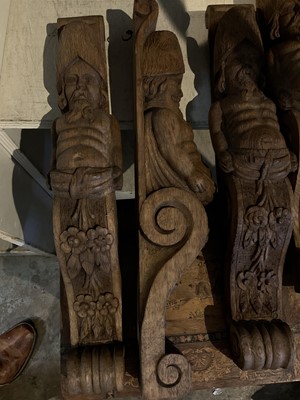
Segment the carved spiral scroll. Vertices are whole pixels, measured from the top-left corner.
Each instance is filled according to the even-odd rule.
[[[182,371],[189,370],[190,366],[187,360],[183,355],[179,354],[170,354],[163,356],[157,365],[157,378],[161,386],[166,387],[166,388],[176,386],[180,382],[182,375]]]
[[[287,324],[280,320],[267,321],[263,320],[255,321],[251,320],[249,321],[240,321],[232,323],[230,329],[230,338],[232,351],[235,361],[240,368],[244,370],[257,370],[270,369],[287,368],[291,361],[293,354],[293,338],[291,330]]]
[[[166,188],[155,192],[148,197],[144,202],[140,214],[140,226],[145,236],[152,243],[161,246],[172,246],[177,244],[190,236],[194,223],[193,217],[190,209],[191,201],[184,201],[184,197],[187,196],[185,191],[174,188]],[[202,248],[207,240],[207,236],[202,237],[203,243],[199,244]],[[180,191],[182,194],[180,197]]]
[[[202,205],[193,194],[177,188],[167,188],[151,193],[142,205],[140,213],[140,226],[146,241],[159,246],[173,246],[174,251],[160,268],[152,283],[145,306],[141,332],[141,366],[143,390],[143,398],[147,400],[176,398],[182,396],[190,390],[191,381],[189,364],[185,357],[179,354],[171,354],[165,355],[165,309],[167,300],[171,292],[180,279],[182,274],[196,259],[207,240],[208,228],[206,213]]]

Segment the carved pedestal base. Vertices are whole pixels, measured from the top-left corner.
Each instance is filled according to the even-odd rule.
[[[124,350],[122,344],[87,347],[74,349],[63,355],[62,359],[63,389],[64,399],[75,398],[78,396],[84,396],[85,399],[90,398],[86,395],[98,395],[96,399],[105,399],[110,397],[114,397],[115,393],[123,391],[124,371]]]
[[[257,370],[270,369],[287,368],[292,360],[294,352],[293,340],[292,333],[289,326],[280,320],[267,321],[263,320],[251,321],[244,321],[232,322],[230,328],[230,335],[231,347],[234,360],[241,369],[246,370]]]

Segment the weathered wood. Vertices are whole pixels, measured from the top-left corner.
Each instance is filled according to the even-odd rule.
[[[155,31],[158,8],[156,1],[152,0],[148,1],[135,1],[134,16],[136,38],[135,45],[135,69],[137,148],[137,180],[140,230],[139,240],[140,300],[140,315],[141,321],[140,344],[142,389],[144,399],[167,399],[182,396],[190,390],[190,366],[186,359],[176,349],[166,350],[165,335],[165,313],[167,300],[186,268],[190,267],[207,240],[208,227],[206,213],[201,203],[207,204],[212,198],[214,185],[207,168],[203,164],[193,140],[192,130],[185,122],[179,108],[179,103],[182,96],[181,87],[184,65],[178,41],[175,35],[168,31]]]
[[[285,1],[279,0],[275,2],[258,3],[259,8],[263,16],[266,35],[267,59],[268,70],[267,81],[268,89],[279,110],[279,120],[282,131],[289,147],[295,153],[299,165],[300,153],[299,145],[300,125],[300,97],[298,88],[300,84],[299,71],[300,73],[300,43],[299,36],[300,22],[299,13],[300,5],[298,1]],[[293,238],[294,245],[293,249],[294,263],[297,269],[298,280],[294,284],[299,292],[299,282],[300,270],[299,266],[300,244],[300,227],[299,223],[300,213],[300,173],[299,168],[289,176],[293,189],[293,219],[294,225]]]
[[[274,103],[264,95],[259,86],[264,55],[261,37],[256,21],[254,8],[247,6],[233,6],[219,20],[211,50],[213,54],[213,80],[215,101],[210,110],[210,130],[218,164],[221,172],[219,177],[226,185],[229,199],[230,215],[230,235],[228,243],[227,277],[226,282],[231,321],[230,336],[233,355],[240,368],[250,370],[285,368],[292,362],[293,346],[292,335],[289,326],[282,321],[282,271],[292,230],[292,191],[287,176],[295,167],[295,160],[287,148],[279,127]],[[215,10],[211,7],[210,14]]]
[[[65,399],[76,399],[77,397],[85,400],[90,398],[105,399],[109,396],[114,396],[114,392],[120,392],[123,390],[124,372],[124,350],[122,345],[108,346],[86,346],[82,348],[76,348],[62,356],[62,393]]]
[[[57,63],[57,85],[59,97],[58,102],[64,114],[54,122],[54,143],[53,168],[50,174],[51,186],[54,193],[53,219],[55,243],[67,300],[67,310],[63,308],[63,314],[68,316],[68,324],[63,329],[69,329],[70,342],[71,346],[104,344],[115,341],[122,342],[122,313],[121,278],[118,257],[118,241],[115,190],[122,186],[120,134],[117,121],[108,112],[108,99],[106,66],[104,46],[104,27],[102,17],[79,17],[58,20],[59,39]],[[100,393],[104,396],[117,390],[122,386],[124,371],[116,374],[111,371],[116,365],[108,347],[84,347],[78,357],[68,353],[66,365],[76,374],[69,373],[66,386],[70,393],[87,394]],[[119,354],[117,363],[123,363],[123,357]],[[80,382],[75,379],[80,370]]]

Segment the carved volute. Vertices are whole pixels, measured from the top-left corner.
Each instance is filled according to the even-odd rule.
[[[184,67],[181,51],[176,36],[170,31],[154,31],[159,8],[155,0],[135,1],[134,16],[136,38],[135,43],[135,69],[137,148],[137,179],[140,232],[139,236],[140,304],[141,331],[140,337],[141,372],[143,399],[167,399],[181,397],[191,389],[191,371],[187,359],[176,350],[166,354],[165,333],[165,309],[168,298],[184,271],[191,266],[207,240],[208,228],[206,214],[202,204],[207,204],[212,198],[214,191],[214,184],[207,169],[201,161],[201,157],[193,141],[193,132],[184,120],[179,108],[179,103],[182,96],[181,85]]]
[[[54,123],[54,139],[53,168],[50,174],[51,185],[54,195],[53,218],[55,243],[67,302],[67,315],[63,315],[64,327],[68,334],[71,346],[99,345],[115,341],[122,342],[122,315],[121,280],[118,256],[118,241],[115,190],[122,186],[120,130],[117,121],[109,114],[104,39],[104,27],[102,17],[84,17],[57,20],[59,36],[57,62],[57,85],[59,97],[59,105],[63,113]],[[87,376],[91,375],[100,382],[106,366],[104,360],[96,370],[91,361],[93,357],[99,361],[106,350],[95,347],[94,351],[82,350],[82,355],[70,355],[71,359],[77,358],[78,370],[84,369]],[[81,385],[77,385],[78,393],[106,393],[106,386],[90,385],[82,379]],[[108,388],[113,392],[116,385],[114,378]],[[118,360],[121,366],[123,362],[122,356]],[[117,379],[122,381],[122,374]],[[68,366],[69,358],[65,356]],[[90,356],[90,362],[85,361]]]
[[[226,10],[218,10],[218,6],[211,6],[207,12],[208,28],[212,27],[210,38],[213,63],[212,85],[215,99],[210,111],[209,120],[211,136],[220,172],[219,177],[226,185],[231,220],[229,233],[226,288],[231,312],[229,322],[232,318],[230,333],[233,355],[240,367],[244,369],[267,369],[286,368],[292,360],[293,347],[291,331],[287,324],[281,321],[283,317],[282,306],[282,274],[286,253],[292,230],[292,193],[291,186],[287,177],[295,165],[294,158],[288,149],[278,123],[275,104],[264,94],[260,86],[262,65],[264,61],[264,51],[260,34],[256,21],[254,8],[250,6],[228,6]]]

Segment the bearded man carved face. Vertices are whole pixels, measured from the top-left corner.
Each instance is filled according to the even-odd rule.
[[[77,61],[69,66],[65,72],[64,79],[64,90],[67,101],[70,111],[81,106],[84,107],[89,106],[93,109],[99,108],[101,105],[101,78],[97,71],[85,62],[79,59]]]

